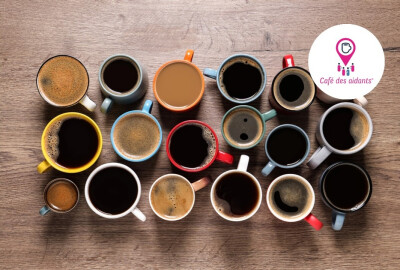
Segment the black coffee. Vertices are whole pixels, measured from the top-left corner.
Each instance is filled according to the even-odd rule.
[[[89,187],[89,196],[92,203],[99,211],[109,214],[115,215],[123,213],[131,207],[137,198],[138,192],[138,187],[136,181],[131,173],[130,173],[124,169],[115,167],[109,167],[98,172],[91,181]]]
[[[299,131],[295,129],[287,127],[283,127],[276,130],[271,134],[267,142],[267,150],[272,160],[281,165],[285,165],[287,166],[295,164],[303,158],[307,151],[307,141],[303,134]]]
[[[196,168],[201,167],[207,164],[211,161],[215,154],[216,146],[216,142],[214,137],[212,133],[209,129],[204,126],[195,124],[188,124],[182,126],[175,131],[172,136],[170,140],[170,152],[173,159],[180,165],[184,167],[191,168]]]
[[[259,92],[262,85],[262,75],[260,69],[254,66],[244,62],[239,61],[227,67],[222,76],[222,81],[227,94],[233,98],[238,99],[245,99],[250,98],[255,95]]]
[[[334,167],[327,173],[323,181],[322,192],[327,199],[334,207],[344,210],[350,210],[355,207],[360,208],[361,204],[365,204],[370,190],[370,183],[367,175],[361,170],[359,168],[349,164],[342,164]]]
[[[129,61],[119,59],[113,61],[107,65],[103,72],[103,79],[109,88],[115,91],[120,92],[126,92],[130,90],[134,87],[138,80],[138,72],[136,67]]]
[[[46,147],[47,152],[52,159],[62,167],[73,168],[81,167],[91,161],[97,152],[99,142],[97,133],[95,129],[91,124],[84,120],[79,118],[69,118],[55,123],[48,129]]]
[[[230,208],[230,213],[237,215],[245,215],[251,212],[257,205],[260,196],[259,191],[256,184],[252,178],[245,174],[238,172],[227,174],[221,178],[216,187],[216,193],[219,198],[225,201],[229,204]],[[222,211],[227,209],[219,209]]]
[[[302,94],[304,90],[304,85],[303,81],[300,77],[296,75],[291,74],[286,76],[281,80],[279,87],[279,88],[282,98],[290,102],[297,101],[295,100],[299,99]]]

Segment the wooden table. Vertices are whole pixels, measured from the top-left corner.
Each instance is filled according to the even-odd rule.
[[[161,1],[22,1],[0,0],[0,90],[2,94],[0,140],[0,269],[85,269],[94,268],[117,269],[293,269],[395,269],[400,267],[400,234],[399,166],[400,125],[399,108],[400,20],[400,1],[384,1]],[[371,143],[361,152],[351,157],[332,156],[314,172],[304,165],[294,170],[275,170],[271,176],[263,177],[260,172],[267,160],[262,142],[251,151],[238,151],[230,148],[220,134],[220,122],[225,111],[235,105],[223,99],[212,80],[206,79],[206,90],[200,106],[186,114],[167,113],[156,102],[152,110],[163,126],[163,145],[158,154],[147,162],[136,164],[122,161],[114,152],[110,143],[110,128],[117,116],[128,110],[141,108],[145,99],[131,105],[114,107],[109,115],[104,115],[98,110],[91,114],[79,105],[66,109],[58,109],[45,104],[36,90],[35,79],[37,71],[43,61],[56,54],[69,54],[81,60],[87,68],[90,76],[89,96],[99,105],[102,101],[97,77],[100,64],[106,57],[119,52],[130,54],[144,64],[151,82],[158,67],[166,61],[183,58],[186,49],[195,49],[194,63],[200,68],[216,67],[228,56],[235,53],[250,53],[262,62],[268,74],[267,88],[261,98],[251,104],[262,111],[270,110],[267,95],[273,77],[281,68],[282,55],[293,53],[297,65],[307,68],[308,50],[318,34],[329,27],[341,23],[353,23],[365,27],[377,36],[384,48],[386,60],[384,76],[374,91],[368,95],[367,109],[373,118],[374,130]],[[208,174],[215,178],[224,171],[235,167],[216,162],[205,172],[194,174],[182,173],[173,168],[167,158],[164,139],[173,126],[186,119],[200,119],[210,124],[217,132],[222,150],[233,153],[237,164],[240,154],[250,155],[250,170],[260,181],[264,194],[271,180],[284,173],[297,173],[308,179],[315,189],[322,170],[337,160],[351,160],[366,167],[372,177],[374,188],[372,198],[365,208],[347,218],[342,232],[335,232],[330,228],[331,213],[317,194],[314,212],[326,225],[319,233],[304,222],[285,224],[271,215],[264,200],[257,214],[245,223],[230,223],[219,217],[212,208],[209,197],[209,187],[197,194],[195,207],[189,216],[180,222],[164,222],[154,215],[148,203],[149,188],[156,178],[170,172],[180,173],[193,180]],[[42,175],[37,173],[36,166],[43,159],[40,146],[41,134],[48,120],[65,111],[83,112],[96,120],[103,132],[104,146],[100,159],[92,168],[80,174],[68,175],[52,170]],[[82,193],[87,176],[96,166],[108,162],[121,162],[133,168],[141,179],[143,191],[139,207],[148,217],[144,224],[131,216],[112,221],[100,218],[89,209]],[[43,204],[43,188],[53,178],[66,176],[76,182],[82,194],[76,210],[64,215],[53,213],[41,218],[38,211]],[[313,151],[318,147],[314,135],[318,119],[327,106],[316,100],[308,112],[289,117],[280,117],[268,122],[267,132],[280,123],[294,123],[305,129],[310,136]],[[151,87],[145,97],[155,101]]]

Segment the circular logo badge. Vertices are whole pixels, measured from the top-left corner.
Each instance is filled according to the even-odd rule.
[[[346,24],[331,27],[320,34],[314,42],[310,50],[308,62],[310,73],[318,88],[330,96],[339,99],[352,99],[366,95],[376,87],[380,80],[383,74],[385,62],[384,53],[381,44],[375,36],[365,28],[356,25]]]

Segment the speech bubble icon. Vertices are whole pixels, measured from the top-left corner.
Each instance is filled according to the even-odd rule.
[[[345,66],[347,65],[354,53],[356,48],[355,44],[351,39],[347,38],[343,38],[339,40],[336,45],[336,50],[338,54]],[[339,51],[339,46],[341,47],[340,50]],[[347,41],[348,42],[343,42],[343,41]]]

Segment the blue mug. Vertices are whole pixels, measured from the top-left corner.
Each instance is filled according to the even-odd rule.
[[[269,175],[275,167],[287,169],[296,167],[303,163],[308,155],[310,150],[310,142],[308,137],[304,130],[295,125],[289,124],[284,124],[278,126],[271,131],[267,137],[265,145],[265,151],[269,161],[267,165],[262,170],[262,174],[265,176]],[[278,156],[281,154],[286,156]],[[283,163],[284,159],[286,163]]]
[[[153,102],[150,100],[146,100],[142,109],[143,110],[135,110],[126,112],[117,118],[112,127],[110,136],[113,149],[120,157],[128,161],[135,162],[141,162],[150,158],[156,154],[161,146],[162,138],[162,129],[160,124],[156,118],[151,113],[152,106]]]

